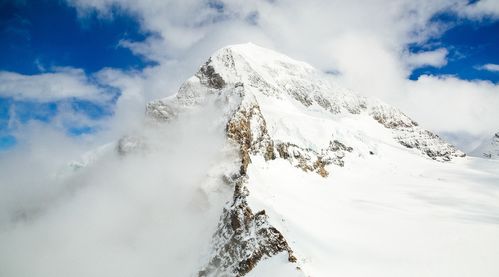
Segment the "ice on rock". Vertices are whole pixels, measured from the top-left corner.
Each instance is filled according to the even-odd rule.
[[[453,163],[437,163],[433,160],[445,162],[464,157],[464,153],[421,126],[398,109],[380,101],[359,95],[334,83],[323,73],[303,62],[296,61],[282,54],[249,43],[225,47],[215,52],[199,69],[197,73],[183,83],[176,95],[149,103],[146,108],[149,124],[173,124],[185,114],[204,115],[192,112],[209,105],[221,110],[224,133],[227,149],[234,149],[234,154],[226,163],[235,165],[234,169],[226,170],[218,180],[233,191],[233,197],[221,211],[212,239],[195,274],[202,276],[243,276],[263,264],[262,270],[272,265],[296,276],[322,276],[326,258],[317,256],[323,246],[317,246],[314,235],[324,240],[320,243],[329,246],[329,239],[335,231],[329,224],[331,215],[343,200],[329,201],[336,196],[324,193],[333,186],[320,187],[326,182],[356,180],[364,175],[369,176],[358,182],[367,183],[375,179],[376,174],[383,174],[383,184],[394,175],[400,174],[411,179],[414,174],[404,171],[413,166],[402,167],[397,164],[408,159],[415,164],[445,165]],[[118,141],[116,149],[122,156],[140,149],[148,149],[147,142],[140,136],[128,136]],[[376,167],[386,162],[385,157],[395,157],[388,167]],[[350,172],[349,179],[344,176],[351,166],[356,168],[356,172]],[[367,200],[360,200],[354,205],[369,205]],[[217,185],[206,185],[202,188],[216,189]],[[310,266],[310,257],[314,257],[316,265]],[[317,248],[306,248],[309,243]],[[289,226],[285,218],[290,218]]]
[[[242,97],[241,102],[233,117],[238,117],[241,112],[257,108],[260,116],[251,118],[258,118],[262,123],[256,122],[252,124],[251,137],[260,137],[264,121],[267,134],[263,147],[269,147],[268,143],[277,146],[276,140],[283,144],[290,143],[319,152],[333,140],[324,140],[325,135],[320,138],[313,137],[318,124],[311,126],[305,122],[291,122],[295,116],[302,118],[312,116],[332,122],[335,128],[342,128],[353,134],[352,126],[341,126],[340,119],[346,117],[366,121],[366,114],[391,132],[393,140],[401,145],[414,150],[432,159],[443,161],[448,161],[456,157],[461,157],[465,154],[429,131],[421,127],[399,110],[376,99],[370,99],[356,94],[333,83],[324,74],[305,63],[297,61],[279,53],[249,43],[230,46],[218,50],[199,70],[196,74],[184,83],[175,97],[150,103],[147,108],[149,114],[158,119],[170,119],[183,108],[201,103],[206,95],[216,94],[228,90],[225,96],[238,95]],[[289,134],[285,128],[292,130],[293,134]],[[292,142],[285,136],[294,137]],[[261,153],[269,153],[269,148]],[[344,139],[353,140],[351,136]],[[345,141],[341,143],[349,144]]]
[[[324,177],[334,175],[334,167],[344,167],[350,155],[361,156],[374,155],[376,146],[371,141],[380,141],[405,147],[417,155],[441,161],[448,161],[456,157],[465,156],[462,152],[425,129],[397,109],[379,101],[358,95],[331,82],[324,74],[305,63],[294,60],[284,55],[249,43],[225,47],[214,53],[193,77],[189,78],[181,87],[175,96],[150,103],[147,107],[148,114],[158,121],[171,121],[180,112],[203,104],[208,97],[219,98],[232,105],[226,117],[226,134],[228,142],[239,147],[240,171],[227,182],[236,187],[233,202],[228,204],[223,212],[212,243],[213,247],[208,264],[200,270],[200,276],[238,276],[246,274],[260,261],[284,251],[288,251],[291,262],[296,262],[292,248],[278,229],[269,224],[265,212],[253,214],[246,200],[247,195],[239,191],[246,190],[246,183],[251,174],[248,169],[253,159],[262,159],[268,162],[278,159],[286,160],[293,167]]]
[[[7,276],[259,276],[375,276],[390,277],[408,276],[499,277],[499,160],[469,157],[422,126],[399,110],[378,100],[358,95],[332,82],[326,75],[307,64],[253,44],[243,44],[225,47],[215,52],[196,73],[182,84],[177,94],[148,104],[146,121],[121,139],[86,154],[58,175],[53,184],[61,190],[43,186],[39,198],[27,198],[28,208],[18,213],[11,228],[3,228],[0,234],[0,272]],[[499,133],[477,150],[479,157],[499,157]],[[23,222],[33,214],[34,220]]]

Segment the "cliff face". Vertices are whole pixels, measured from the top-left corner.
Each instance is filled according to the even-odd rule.
[[[293,60],[281,54],[250,44],[232,46],[220,49],[202,66],[196,74],[184,83],[175,97],[150,103],[147,107],[147,113],[153,118],[161,120],[170,120],[180,111],[203,102],[207,95],[218,95],[226,100],[235,103],[235,108],[227,117],[227,136],[249,149],[252,154],[261,153],[268,159],[274,159],[278,148],[282,150],[284,145],[293,145],[297,149],[302,148],[301,152],[308,152],[309,156],[322,156],[323,149],[327,148],[330,142],[336,141],[345,144],[341,139],[331,138],[327,140],[313,137],[316,132],[307,132],[312,126],[306,126],[306,117],[311,115],[321,120],[336,123],[335,130],[352,133],[351,126],[345,126],[341,121],[346,118],[361,121],[375,120],[390,133],[393,140],[403,146],[414,150],[434,160],[445,161],[466,155],[432,133],[422,128],[414,121],[397,109],[374,99],[368,99],[336,85],[329,80],[324,75],[307,64]],[[329,133],[333,133],[332,126],[320,126],[321,129],[329,129]],[[303,122],[292,122],[296,118]]]
[[[439,161],[449,161],[464,154],[432,133],[424,129],[397,109],[376,100],[365,98],[337,86],[312,67],[304,63],[295,61],[281,54],[250,44],[226,47],[218,51],[201,67],[197,73],[183,84],[176,96],[147,104],[147,115],[156,122],[171,122],[180,114],[205,104],[208,99],[214,99],[224,105],[225,135],[228,143],[236,147],[239,153],[239,170],[224,177],[225,182],[234,188],[233,198],[224,208],[212,241],[208,261],[199,271],[199,276],[241,276],[251,271],[259,262],[282,252],[287,253],[289,263],[295,263],[297,259],[290,245],[280,230],[269,223],[269,216],[264,209],[254,213],[247,200],[250,193],[247,187],[247,181],[252,178],[249,169],[252,159],[261,159],[265,161],[284,160],[297,169],[327,178],[334,174],[335,169],[346,165],[348,156],[368,156],[379,155],[377,144],[383,142],[398,148],[405,148],[415,155]]]
[[[315,276],[370,276],[397,277],[409,274],[416,276],[498,276],[499,165],[497,160],[469,157],[418,124],[399,110],[378,100],[360,96],[335,84],[325,75],[306,64],[251,44],[228,46],[213,54],[192,77],[185,81],[176,95],[148,103],[146,124],[113,143],[109,143],[70,165],[63,175],[79,205],[50,206],[70,218],[70,230],[85,230],[90,236],[75,236],[64,223],[55,228],[49,223],[32,230],[50,267],[58,270],[62,259],[69,275],[78,267],[94,270],[85,276],[101,274],[109,263],[108,276],[283,276],[292,277]],[[7,251],[0,263],[9,272],[22,272],[23,267],[11,261],[30,259],[19,251]],[[53,249],[37,239],[41,230],[57,242],[67,235],[74,235],[59,249]],[[29,250],[35,240],[24,234],[3,238],[4,244],[16,239]],[[95,259],[81,260],[77,254],[88,247]],[[493,152],[480,151],[479,157],[493,157]],[[496,145],[499,136],[495,135],[488,147]],[[36,272],[46,269],[38,266]]]
[[[224,209],[216,231],[213,237],[211,254],[207,265],[199,272],[199,276],[243,276],[252,270],[260,260],[271,257],[282,252],[286,252],[288,256],[288,261],[292,263],[296,263],[296,258],[288,243],[279,230],[278,230],[269,223],[264,209],[254,214],[246,199],[249,195],[249,191],[246,187],[246,177],[240,177],[234,181],[235,186],[233,199]]]

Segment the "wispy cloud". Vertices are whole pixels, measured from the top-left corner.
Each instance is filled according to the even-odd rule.
[[[179,268],[192,269],[197,260],[196,240],[208,242],[211,234],[206,227],[216,223],[225,198],[222,194],[226,188],[212,186],[219,181],[205,174],[210,163],[224,159],[221,155],[238,155],[223,148],[224,138],[212,132],[223,134],[223,125],[211,128],[222,121],[214,115],[217,109],[202,111],[202,121],[185,120],[165,129],[143,125],[145,103],[150,100],[172,95],[183,81],[193,74],[214,50],[228,44],[252,41],[334,73],[332,77],[342,84],[366,95],[378,97],[399,107],[425,127],[444,133],[456,142],[465,144],[484,133],[497,132],[499,113],[499,85],[490,82],[461,80],[452,76],[422,76],[416,81],[407,80],[412,69],[423,66],[444,66],[449,52],[443,47],[413,54],[407,45],[416,43],[423,44],[443,33],[447,27],[431,21],[437,13],[454,11],[464,17],[479,21],[497,14],[497,1],[480,1],[470,6],[467,0],[419,1],[408,0],[348,1],[236,0],[218,1],[178,0],[67,0],[83,16],[95,12],[111,21],[113,12],[127,13],[137,18],[143,31],[155,34],[142,41],[122,40],[119,45],[158,63],[140,70],[103,69],[89,76],[81,69],[60,68],[34,75],[26,75],[13,72],[0,72],[0,96],[35,103],[59,102],[57,113],[46,122],[36,121],[20,122],[19,110],[11,107],[8,124],[19,141],[19,147],[0,157],[0,229],[5,230],[0,239],[0,262],[5,273],[45,276],[70,275],[76,271],[83,276],[131,276],[161,276],[167,270]],[[68,161],[97,146],[115,140],[124,134],[149,128],[153,159],[145,159],[140,155],[131,155],[129,159],[121,159],[112,151],[96,165],[85,169],[87,174],[76,173],[67,179],[60,177],[61,168],[68,169]],[[108,86],[119,90],[120,94],[112,105],[112,116],[97,120],[77,112],[69,99],[102,103],[117,95],[108,92]],[[185,181],[185,175],[207,182],[210,193],[190,191],[197,187]],[[73,137],[66,134],[69,126],[75,133],[98,127],[103,131],[87,136]],[[193,263],[180,264],[177,254]],[[175,276],[187,276],[188,272],[169,272]],[[189,213],[178,213],[179,209],[186,209]],[[13,138],[4,136],[5,144]],[[187,226],[191,220],[197,226]]]
[[[344,85],[366,95],[375,96],[404,109],[423,125],[437,132],[460,132],[471,129],[474,135],[494,132],[495,124],[476,124],[476,114],[484,118],[498,118],[499,114],[493,109],[485,109],[491,113],[485,115],[478,106],[461,110],[454,108],[462,101],[478,101],[486,106],[489,99],[485,94],[472,92],[484,90],[480,82],[455,82],[450,79],[437,79],[438,86],[432,86],[432,94],[449,97],[438,109],[444,114],[455,114],[452,118],[444,116],[438,122],[428,116],[427,102],[428,76],[416,81],[407,80],[413,69],[426,66],[443,67],[448,61],[448,51],[444,45],[413,53],[409,45],[424,45],[443,34],[450,27],[434,20],[436,15],[450,13],[459,18],[478,21],[498,17],[498,1],[480,1],[471,4],[466,0],[422,1],[339,1],[294,1],[290,0],[276,1],[261,0],[253,1],[216,1],[217,5],[210,5],[211,1],[160,1],[70,0],[69,3],[82,13],[95,12],[105,15],[117,8],[137,17],[143,29],[155,35],[144,41],[122,41],[120,45],[129,48],[135,53],[159,63],[154,69],[148,68],[139,74],[140,78],[127,74],[122,76],[129,81],[118,81],[141,92],[145,99],[170,95],[174,93],[182,81],[189,77],[213,51],[225,45],[250,41],[285,53],[292,57],[308,62],[322,70],[338,72],[334,77]],[[457,98],[448,92],[457,88],[471,90]],[[499,89],[497,85],[491,84],[489,90],[494,91]],[[412,93],[407,97],[409,86]],[[464,120],[455,120],[457,115]],[[259,17],[250,20],[255,14]],[[133,79],[139,82],[132,85]],[[489,120],[477,120],[483,123]]]
[[[408,56],[406,58],[407,62],[411,67],[415,68],[424,66],[428,66],[441,67],[447,64],[447,60],[448,50],[444,48],[440,48],[435,50],[415,53],[408,53]]]
[[[484,70],[494,72],[499,72],[499,64],[492,64],[488,63],[490,64],[485,64],[481,66],[477,66],[476,68],[480,70]]]
[[[499,18],[499,2],[495,0],[481,0],[477,1],[473,1],[473,3],[468,3],[472,1],[457,1],[457,5],[455,5],[453,10],[462,15],[463,16],[473,19],[495,19]]]
[[[54,72],[31,75],[25,75],[13,72],[0,71],[0,96],[12,98],[16,100],[34,100],[44,102],[55,101],[67,98],[78,98],[101,102],[106,101],[110,99],[110,95],[105,93],[105,91],[87,77],[83,70],[71,68],[57,68]]]

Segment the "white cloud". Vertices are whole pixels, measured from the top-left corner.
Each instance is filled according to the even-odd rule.
[[[473,19],[481,19],[488,18],[495,19],[499,18],[499,1],[493,0],[479,0],[472,4],[467,4],[467,1],[461,2],[460,4],[455,6],[454,10],[463,16]]]
[[[48,126],[36,124],[27,129],[38,137],[25,147],[16,149],[9,155],[0,155],[0,246],[0,267],[3,276],[163,276],[166,272],[171,276],[189,276],[195,268],[200,268],[199,251],[207,250],[225,202],[232,196],[233,188],[220,182],[221,173],[238,171],[237,165],[225,164],[226,156],[237,157],[237,149],[226,148],[224,133],[225,124],[220,119],[225,111],[213,105],[205,105],[201,110],[181,116],[178,121],[165,125],[144,126],[140,134],[147,138],[147,150],[130,153],[125,160],[117,152],[112,144],[103,150],[101,159],[85,168],[75,170],[69,166],[68,160],[91,146],[83,142],[77,142],[51,130]]]
[[[110,89],[110,83],[104,87],[95,75],[89,76],[81,69],[62,67],[53,67],[51,72],[29,75],[25,75],[13,72],[0,72],[0,97],[10,98],[14,100],[9,105],[8,118],[4,118],[7,124],[3,132],[15,137],[17,142],[16,148],[25,148],[36,142],[46,135],[54,138],[56,145],[58,141],[73,141],[73,146],[83,143],[90,147],[98,145],[106,141],[114,139],[122,133],[118,133],[122,128],[114,128],[113,124],[122,127],[127,124],[118,124],[113,113],[115,108],[112,98],[117,93],[115,89]],[[87,101],[103,110],[102,114],[97,110],[97,119],[91,116],[84,110],[76,108],[83,101]],[[95,136],[90,134],[77,137],[66,137],[75,128],[89,128],[100,132]],[[56,102],[56,106],[39,105],[39,103]],[[38,120],[37,115],[46,115],[43,120]],[[63,151],[74,153],[69,148]],[[30,115],[36,115],[33,119]],[[24,101],[29,103],[18,103]],[[30,112],[30,108],[35,110]]]
[[[408,56],[406,58],[407,62],[411,68],[415,68],[425,66],[441,67],[447,64],[447,59],[446,59],[448,52],[446,48],[440,48],[435,50],[415,53],[408,53]]]
[[[294,58],[306,61],[323,70],[332,70],[339,73],[336,79],[345,85],[364,94],[377,97],[404,109],[423,125],[437,132],[461,132],[467,130],[476,135],[481,132],[482,136],[495,132],[499,127],[490,120],[482,120],[478,123],[470,119],[481,113],[483,118],[499,118],[493,108],[483,109],[482,105],[493,107],[487,94],[474,92],[484,90],[480,82],[458,82],[456,78],[436,78],[429,86],[428,76],[412,82],[407,78],[413,69],[424,66],[440,67],[446,65],[448,51],[443,47],[415,53],[410,53],[408,45],[415,44],[424,47],[428,40],[439,36],[451,26],[431,19],[441,12],[454,12],[459,16],[475,20],[491,19],[497,16],[497,1],[480,1],[470,5],[467,0],[421,1],[391,1],[387,0],[365,1],[328,1],[324,0],[302,1],[285,0],[275,1],[261,0],[251,1],[237,0],[223,1],[223,10],[211,7],[208,1],[164,1],[68,0],[82,15],[94,11],[108,17],[116,7],[137,17],[143,30],[156,34],[142,42],[122,41],[121,46],[128,47],[135,53],[159,62],[157,67],[147,69],[136,76],[125,74],[128,80],[135,79],[128,84],[139,94],[143,95],[144,101],[173,94],[182,81],[195,72],[197,68],[215,50],[226,45],[250,41],[285,53]],[[434,120],[425,113],[430,96],[438,95],[450,97],[440,109],[442,118]],[[482,103],[473,107],[451,106],[456,101],[465,102],[469,98],[468,103]],[[469,89],[458,97],[450,91]],[[498,85],[490,84],[487,91],[498,91]],[[247,21],[248,17],[256,14],[257,21]]]
[[[499,72],[499,65],[497,64],[484,64],[486,65],[479,66],[478,69],[483,70],[485,70],[495,72]]]
[[[498,127],[487,120],[481,120],[478,125],[469,119],[479,112],[477,107],[463,108],[459,112],[449,104],[440,109],[442,113],[455,114],[464,120],[444,116],[441,120],[432,120],[424,113],[429,95],[447,95],[453,97],[450,91],[465,89],[471,91],[458,99],[469,97],[469,102],[478,101],[492,107],[492,102],[482,94],[472,92],[481,90],[482,86],[476,82],[456,82],[438,77],[438,86],[431,87],[432,94],[426,92],[430,87],[424,78],[434,78],[429,76],[410,82],[408,76],[414,68],[425,66],[439,67],[446,64],[448,51],[444,48],[414,53],[409,52],[408,44],[424,45],[431,38],[437,37],[450,26],[430,20],[439,12],[456,11],[460,16],[478,20],[492,17],[497,5],[495,1],[480,1],[471,5],[466,0],[422,1],[391,1],[387,0],[365,1],[294,1],[290,0],[270,1],[265,0],[247,1],[239,0],[223,1],[223,10],[211,6],[209,1],[188,0],[184,1],[78,0],[68,0],[69,4],[75,7],[82,18],[93,13],[112,21],[113,12],[125,12],[137,18],[143,31],[154,34],[143,41],[122,40],[120,46],[130,48],[134,53],[158,62],[157,66],[149,67],[141,71],[124,72],[116,69],[105,69],[93,76],[101,83],[119,88],[123,94],[117,101],[115,116],[106,123],[109,129],[120,129],[120,134],[130,125],[137,126],[142,119],[144,106],[147,101],[174,94],[181,82],[193,74],[213,51],[228,44],[250,41],[285,53],[294,58],[306,61],[320,69],[338,71],[337,79],[345,85],[364,94],[377,97],[404,109],[424,125],[438,132],[459,132],[470,129],[474,133],[494,133]],[[58,71],[29,76],[8,72],[1,73],[0,94],[21,99],[32,99],[42,101],[73,97],[97,100],[102,99],[103,95],[99,88],[81,71]],[[497,118],[494,109],[485,109],[490,114],[483,114],[483,118]],[[250,15],[256,15],[256,22],[246,20]],[[497,91],[497,85],[491,83],[489,91]],[[494,69],[494,65],[488,65],[483,68]],[[453,103],[452,98],[445,103]],[[412,91],[409,98],[407,90]]]
[[[189,239],[177,240],[188,235],[211,236],[202,228],[187,228],[170,222],[183,223],[177,212],[180,208],[206,211],[207,207],[192,207],[192,199],[174,197],[193,187],[185,183],[185,174],[206,179],[205,168],[222,151],[213,145],[223,145],[205,127],[220,121],[208,117],[205,122],[181,122],[175,128],[157,131],[153,136],[154,156],[150,161],[134,155],[127,161],[112,156],[89,170],[89,174],[66,180],[57,179],[57,173],[70,160],[99,145],[141,128],[146,101],[174,94],[182,81],[191,76],[213,51],[225,45],[251,41],[306,61],[323,70],[335,70],[337,81],[366,95],[379,97],[399,107],[422,125],[444,134],[465,148],[478,137],[488,137],[499,129],[499,86],[491,82],[462,80],[452,76],[422,76],[416,81],[408,80],[411,69],[422,66],[443,66],[447,61],[447,50],[443,48],[415,53],[408,52],[408,44],[414,43],[422,45],[430,38],[438,36],[449,27],[430,20],[438,12],[459,9],[462,16],[478,20],[496,14],[494,1],[481,1],[469,7],[466,0],[422,1],[402,0],[346,1],[236,0],[226,1],[222,15],[205,1],[193,0],[178,1],[86,0],[69,0],[82,17],[95,11],[101,16],[112,20],[113,11],[128,12],[139,20],[142,30],[155,34],[142,42],[123,40],[120,45],[160,64],[137,71],[124,71],[107,67],[89,78],[81,70],[59,69],[54,72],[35,75],[25,75],[9,72],[0,72],[0,95],[20,100],[53,101],[72,97],[100,101],[108,97],[96,83],[118,88],[121,93],[112,116],[99,123],[103,130],[94,136],[71,138],[64,135],[62,126],[69,121],[76,125],[97,124],[74,114],[62,106],[58,116],[48,124],[32,122],[15,130],[21,146],[0,157],[0,229],[5,230],[0,240],[5,249],[30,249],[30,251],[13,251],[0,253],[5,270],[23,269],[27,275],[51,276],[76,271],[87,277],[117,271],[124,275],[155,276],[177,266],[175,257],[168,256],[168,252],[191,257],[193,253],[186,243]],[[203,213],[192,213],[200,225],[216,224],[221,208],[212,203],[223,205],[224,199],[206,204],[216,217],[207,219]],[[257,25],[245,19],[252,14],[258,14]],[[14,226],[10,216],[21,211]],[[166,137],[176,143],[165,144]],[[101,267],[102,260],[112,262]],[[197,130],[209,132],[200,136]],[[177,251],[164,251],[173,246]],[[81,226],[89,226],[88,230],[80,230]],[[33,216],[24,221],[22,216]]]
[[[105,94],[97,85],[91,82],[82,70],[71,68],[56,68],[55,72],[30,75],[25,75],[13,72],[0,71],[0,96],[5,97],[10,97],[16,100],[30,100],[46,102],[47,101],[55,101],[67,98],[77,98],[101,102],[108,100],[110,96]]]
[[[485,131],[499,129],[499,124],[497,121],[499,114],[497,107],[499,107],[499,86],[488,81],[470,81],[462,80],[452,76],[433,76],[423,75],[416,81],[408,81],[405,95],[407,99],[404,104],[404,108],[427,126],[445,133],[468,133],[479,137]]]

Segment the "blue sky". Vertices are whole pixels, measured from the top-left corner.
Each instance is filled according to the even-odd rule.
[[[116,12],[112,18],[99,18],[95,15],[88,15],[85,19],[78,18],[76,9],[67,5],[63,1],[42,0],[25,3],[13,1],[2,1],[0,11],[0,71],[8,71],[31,75],[54,71],[53,67],[71,67],[83,69],[88,75],[107,67],[139,70],[152,63],[132,53],[129,49],[119,46],[119,42],[124,39],[139,41],[144,40],[148,34],[140,30],[140,26],[134,17]],[[0,150],[16,146],[16,139],[13,134],[15,127],[9,126],[10,115],[15,114],[20,124],[25,124],[31,121],[36,121],[48,123],[56,117],[60,106],[69,106],[71,110],[94,120],[102,119],[112,114],[112,101],[106,105],[74,98],[45,102],[25,100],[21,101],[0,95]],[[64,127],[68,135],[76,136],[97,131],[93,126],[79,125],[73,125],[69,123]]]
[[[347,72],[339,66],[336,71],[335,62],[327,63],[328,49],[311,49],[317,44],[314,39],[328,39],[326,31],[314,32],[315,25],[323,29],[323,21],[338,18],[346,25],[339,27],[339,31],[355,34],[359,28],[341,19],[341,10],[336,17],[330,15],[335,10],[320,9],[326,14],[309,17],[289,16],[287,8],[299,10],[317,8],[297,1],[295,5],[279,6],[279,1],[255,1],[263,3],[238,6],[226,1],[159,1],[147,5],[132,1],[41,0],[37,1],[0,0],[0,70],[2,77],[26,86],[0,88],[0,150],[12,149],[19,144],[19,130],[31,122],[54,125],[67,135],[75,137],[99,133],[104,128],[100,122],[114,116],[117,101],[123,92],[122,88],[103,83],[99,76],[105,68],[141,76],[146,68],[156,68],[164,77],[173,76],[178,67],[162,70],[172,60],[181,61],[198,49],[206,49],[203,55],[224,44],[254,40],[302,57],[320,68],[334,68],[334,72]],[[427,20],[419,10],[403,10],[405,6],[398,7],[402,16],[394,17],[402,22],[393,22],[393,18],[383,18],[384,14],[375,14],[383,20],[373,21],[375,26],[378,21],[390,23],[380,26],[378,32],[367,23],[360,27],[373,33],[375,37],[383,37],[386,28],[394,28],[393,33],[401,32],[396,24],[407,25],[403,31],[410,34],[419,20],[410,21],[420,15],[428,28],[440,25],[444,30],[415,41],[405,40],[401,34],[397,47],[415,54],[445,48],[445,64],[416,66],[407,78],[415,81],[425,75],[469,81],[465,84],[476,84],[480,80],[491,84],[494,91],[499,80],[499,22],[496,15],[485,8],[477,12],[481,0],[463,4],[473,10],[466,16],[452,9],[458,2],[436,8]],[[348,18],[364,18],[366,13],[374,14],[366,4],[366,11],[359,10],[359,5],[344,8],[353,14]],[[44,91],[45,86],[51,87],[50,80],[63,80],[69,82],[68,93],[57,91],[58,85]],[[296,25],[285,32],[282,26],[300,23],[305,32],[295,31]],[[331,41],[337,42],[336,37],[338,31],[331,31]],[[265,4],[267,9],[272,16],[265,16]],[[356,61],[361,69],[365,61]],[[337,22],[331,22],[331,26],[338,28]],[[417,115],[424,107],[412,112]],[[439,130],[440,125],[434,125],[432,129]],[[441,126],[449,125],[442,121]],[[461,125],[455,132],[462,130]],[[301,35],[309,39],[300,39]],[[153,80],[163,79],[157,76]],[[90,91],[87,97],[84,91]],[[442,132],[449,131],[442,127]]]
[[[131,68],[140,68],[144,67],[144,61],[130,52],[127,48],[119,47],[119,41],[123,39],[144,40],[148,33],[141,32],[138,22],[132,17],[126,14],[114,13],[112,18],[105,19],[90,15],[82,21],[78,19],[76,9],[68,6],[63,2],[55,0],[39,0],[21,4],[5,1],[0,12],[0,26],[2,43],[0,47],[1,54],[0,63],[1,70],[13,71],[25,74],[35,74],[54,66],[69,66],[83,69],[88,72],[94,72],[106,67]]]
[[[444,47],[449,51],[447,64],[442,67],[425,67],[419,68],[413,71],[410,77],[412,79],[417,79],[420,75],[425,74],[440,75],[444,74],[455,75],[462,79],[471,80],[489,80],[497,83],[499,80],[499,72],[488,71],[481,68],[484,64],[499,64],[499,21],[487,19],[479,22],[468,20],[461,20],[451,15],[440,15],[435,17],[435,21],[451,25],[450,29],[437,38],[432,39],[423,45],[411,45],[410,49],[416,52],[422,49]]]

